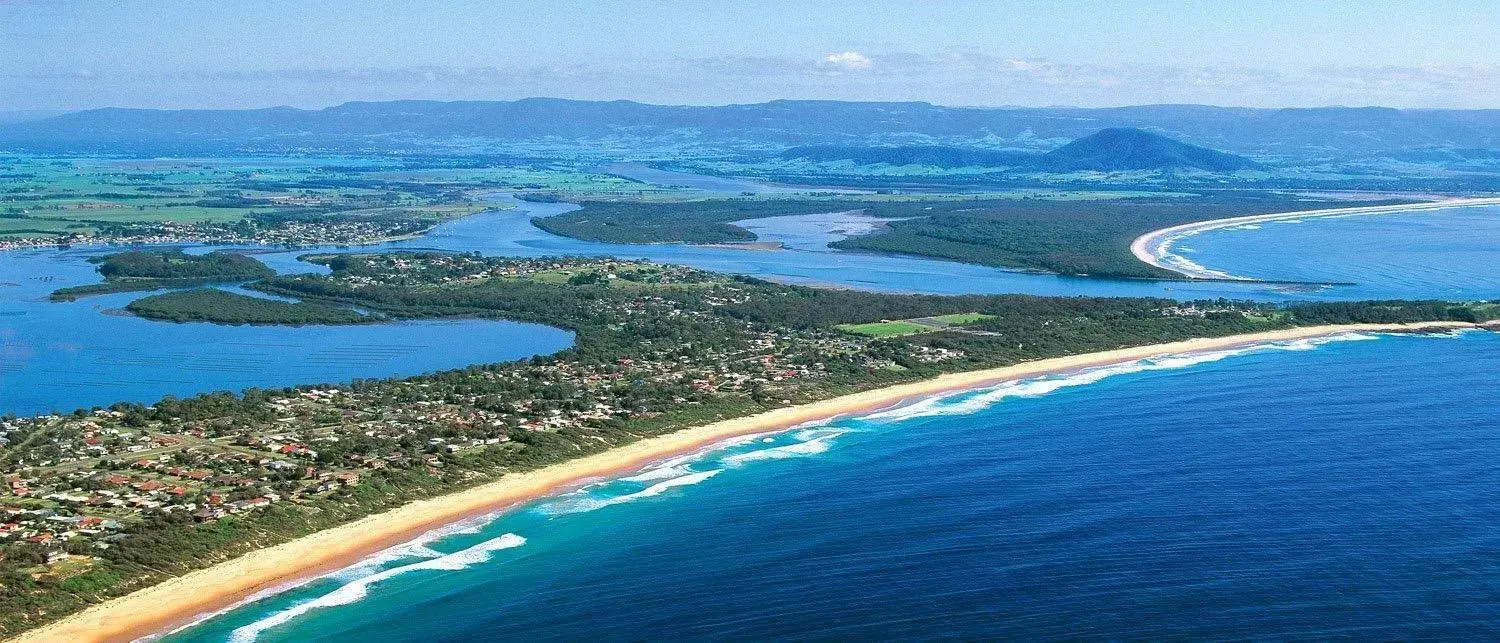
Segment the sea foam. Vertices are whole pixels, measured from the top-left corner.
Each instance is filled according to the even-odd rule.
[[[831,441],[848,432],[835,430],[800,431],[795,437],[800,441],[794,443],[730,455],[723,458],[721,462],[732,466],[754,461],[789,458],[819,454],[828,451]]]
[[[1111,377],[1141,372],[1180,369],[1249,354],[1272,351],[1306,351],[1331,342],[1374,340],[1377,336],[1360,333],[1342,333],[1334,335],[1281,342],[1272,342],[1210,352],[1175,354],[1167,354],[1119,364],[1090,368],[1069,374],[1008,381],[992,387],[958,394],[923,399],[914,403],[862,416],[862,419],[895,422],[924,417],[973,414],[1009,398],[1038,397],[1066,388],[1092,384]]]
[[[722,468],[689,473],[661,481],[637,492],[609,497],[583,497],[569,498],[541,506],[537,510],[544,514],[561,515],[592,511],[606,507],[657,496],[673,488],[698,484],[722,472]]]
[[[322,596],[281,611],[233,631],[228,639],[233,643],[248,643],[254,641],[263,631],[285,623],[314,609],[352,604],[366,598],[370,586],[409,572],[423,570],[454,571],[465,569],[475,564],[488,561],[494,551],[517,547],[525,544],[526,538],[512,533],[508,533],[459,551],[423,561],[381,571],[353,580]]]

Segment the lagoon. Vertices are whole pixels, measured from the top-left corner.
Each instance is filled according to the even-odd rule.
[[[782,250],[695,246],[605,244],[564,238],[535,228],[530,219],[577,209],[566,203],[531,203],[496,194],[496,209],[440,225],[424,237],[372,246],[304,249],[245,248],[283,274],[325,270],[296,258],[310,252],[437,250],[524,257],[582,255],[646,259],[799,284],[935,294],[1014,293],[1059,296],[1155,296],[1182,299],[1228,298],[1273,301],[1444,297],[1458,299],[1500,299],[1500,282],[1491,266],[1500,265],[1500,208],[1474,208],[1310,221],[1251,230],[1225,229],[1199,234],[1179,250],[1210,267],[1270,279],[1354,282],[1336,287],[1242,282],[1192,282],[1086,279],[908,257],[827,251],[826,243],[848,230],[868,230],[868,223],[823,215],[761,219],[752,224],[758,232],[788,247]],[[96,297],[69,303],[50,303],[45,295],[59,287],[99,281],[87,257],[113,250],[91,248],[0,251],[0,412],[33,413],[126,401],[150,403],[163,395],[189,395],[200,392],[410,375],[554,352],[570,345],[568,333],[533,324],[490,321],[428,321],[346,327],[237,327],[149,322],[115,312],[143,292]],[[216,247],[200,246],[189,250],[203,253]]]

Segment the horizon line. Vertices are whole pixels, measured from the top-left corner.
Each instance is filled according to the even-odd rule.
[[[1500,107],[1396,107],[1376,104],[1356,105],[1335,104],[1315,105],[1293,105],[1273,107],[1212,104],[1208,103],[1141,103],[1104,106],[1054,105],[981,105],[947,104],[921,100],[894,101],[827,99],[779,98],[751,102],[709,103],[659,103],[625,98],[605,99],[580,99],[555,96],[529,96],[515,99],[453,99],[401,98],[382,100],[348,100],[315,107],[301,107],[287,104],[238,107],[137,107],[118,105],[48,109],[22,108],[0,108],[0,114],[35,114],[42,119],[71,114],[107,110],[173,112],[212,111],[220,112],[286,110],[317,112],[350,105],[409,103],[448,104],[489,104],[552,101],[575,103],[621,103],[664,108],[701,108],[705,109],[760,106],[778,103],[814,103],[856,105],[916,105],[947,109],[997,110],[1065,110],[1098,111],[1139,108],[1200,108],[1226,110],[1267,111],[1310,110],[1388,110],[1402,112],[1435,112],[1500,111]]]

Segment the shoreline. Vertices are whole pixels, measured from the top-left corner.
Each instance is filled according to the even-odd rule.
[[[786,430],[805,423],[867,413],[919,399],[1016,380],[1126,362],[1167,354],[1191,353],[1354,332],[1421,332],[1497,327],[1493,324],[1457,322],[1425,322],[1412,324],[1358,324],[1313,326],[1211,338],[1202,338],[1038,360],[999,368],[946,374],[929,379],[890,386],[684,429],[530,472],[508,475],[475,487],[406,505],[222,562],[107,601],[17,636],[15,641],[126,641],[169,632],[231,607],[257,595],[347,567],[382,550],[411,541],[423,533],[457,522],[499,512],[600,479],[631,472],[664,459],[690,453],[733,438]]]
[[[1130,250],[1138,260],[1149,265],[1174,272],[1190,279],[1199,280],[1258,282],[1263,280],[1235,275],[1205,267],[1169,252],[1172,245],[1187,237],[1211,230],[1292,219],[1415,212],[1485,205],[1500,205],[1500,197],[1446,199],[1431,202],[1397,205],[1366,206],[1287,212],[1226,218],[1183,224],[1155,230],[1141,235],[1132,241]]]

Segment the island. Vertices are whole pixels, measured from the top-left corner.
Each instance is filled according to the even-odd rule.
[[[919,395],[1163,354],[1364,329],[1448,331],[1500,317],[1496,306],[1438,301],[1274,304],[1134,298],[903,295],[807,288],[648,262],[584,258],[501,259],[470,254],[388,253],[307,256],[332,273],[264,277],[246,287],[320,306],[366,310],[389,319],[472,317],[540,322],[576,332],[575,346],[552,356],[413,377],[164,398],[151,406],[131,403],[0,421],[0,460],[8,474],[0,505],[5,537],[0,551],[0,635],[13,636],[95,606],[74,618],[37,631],[39,637],[140,637],[233,602],[265,586],[343,564],[442,522],[488,511],[724,438],[884,406]],[[308,309],[267,298],[186,292],[166,300],[175,316],[203,321],[305,323]]]
[[[104,279],[103,283],[61,288],[50,294],[53,301],[68,301],[92,295],[171,288],[219,282],[245,281],[273,276],[276,272],[256,259],[242,254],[226,252],[214,252],[198,255],[190,255],[177,248],[164,250],[130,251],[106,255],[90,259]]]
[[[210,322],[235,325],[259,325],[354,324],[376,322],[382,320],[379,316],[364,315],[351,309],[307,302],[290,302],[245,295],[212,288],[200,288],[152,295],[132,302],[126,306],[126,310],[138,316],[150,319],[177,322]]]

